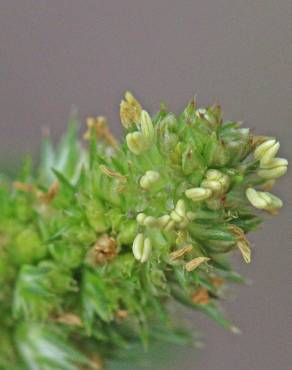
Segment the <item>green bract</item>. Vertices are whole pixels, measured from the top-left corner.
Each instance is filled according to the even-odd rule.
[[[121,119],[126,131],[124,139],[118,144],[109,131],[104,117],[90,118],[85,136],[89,144],[79,141],[75,122],[71,122],[68,131],[56,150],[48,137],[44,139],[40,169],[34,176],[27,161],[20,176],[12,183],[2,176],[0,190],[0,306],[1,312],[0,369],[29,370],[67,370],[94,368],[99,360],[96,353],[107,359],[130,347],[134,341],[140,338],[146,347],[149,339],[174,340],[180,343],[190,339],[171,322],[167,303],[175,301],[206,314],[228,329],[237,330],[220,313],[217,303],[222,297],[226,281],[241,282],[242,278],[232,270],[228,257],[234,251],[239,251],[246,262],[250,262],[251,256],[250,246],[245,234],[256,229],[260,221],[255,208],[275,214],[282,205],[281,199],[265,191],[271,188],[277,178],[286,172],[288,161],[275,157],[280,145],[272,138],[254,136],[236,122],[224,122],[219,105],[198,110],[193,99],[178,117],[163,107],[152,119],[132,94],[128,93],[121,106]]]

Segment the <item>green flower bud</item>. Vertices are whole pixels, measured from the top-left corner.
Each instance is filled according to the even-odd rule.
[[[123,217],[122,213],[121,213],[120,209],[116,208],[114,208],[107,213],[107,217],[109,218],[111,225],[114,230],[117,230],[119,227],[122,221]]]
[[[49,249],[50,253],[56,261],[60,263],[63,266],[67,268],[76,268],[82,263],[85,252],[83,248],[79,245],[78,245],[56,242],[56,243],[49,245]]]
[[[174,114],[172,113],[168,113],[159,123],[159,129],[163,130],[164,129],[167,127],[169,129],[175,129],[177,126],[177,120]]]
[[[199,118],[203,118],[209,122],[209,123],[214,124],[218,121],[216,119],[215,116],[211,113],[213,112],[207,111],[209,110],[202,108],[198,108],[196,112],[196,116]]]
[[[128,220],[130,221],[126,221],[121,224],[119,233],[117,238],[119,243],[123,245],[128,245],[132,243],[134,239],[137,232],[137,222],[132,220]]]
[[[190,123],[194,120],[195,116],[196,108],[196,101],[195,96],[188,104],[184,110],[182,114],[186,122]]]
[[[83,245],[87,246],[91,244],[95,241],[96,237],[96,234],[94,230],[90,226],[80,224],[82,225],[75,225],[71,227],[67,232],[66,230],[66,237],[71,241],[69,242],[75,243],[77,242]]]
[[[41,241],[39,236],[37,232],[30,228],[28,228],[19,233],[9,251],[9,252],[13,258],[14,262],[18,264],[32,264],[40,260],[45,257],[47,253],[47,249],[45,244]]]
[[[160,137],[159,142],[161,150],[166,153],[168,153],[173,150],[176,146],[178,142],[179,138],[178,137],[175,133],[172,133],[167,130],[160,135]]]
[[[86,205],[86,215],[88,219],[88,221],[90,225],[95,231],[100,233],[104,232],[108,229],[109,225],[107,220],[104,215],[104,208],[99,200],[93,199],[91,199]]]

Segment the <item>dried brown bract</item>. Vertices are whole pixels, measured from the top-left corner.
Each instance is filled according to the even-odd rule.
[[[207,289],[202,287],[200,287],[192,294],[191,298],[193,303],[198,304],[208,304],[210,301],[210,297]]]

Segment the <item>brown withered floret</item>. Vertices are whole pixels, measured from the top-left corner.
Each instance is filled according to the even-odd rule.
[[[52,201],[58,193],[60,185],[58,181],[56,179],[50,186],[47,192],[40,191],[37,187],[31,184],[25,183],[24,183],[17,181],[13,182],[13,187],[17,190],[23,191],[23,192],[35,194],[38,200],[46,205],[52,202]]]
[[[38,195],[38,199],[45,204],[48,204],[52,202],[52,201],[58,193],[60,186],[60,184],[56,179],[51,185],[48,190],[47,192],[39,192]]]
[[[87,256],[87,262],[90,264],[95,266],[104,264],[109,261],[116,257],[117,253],[117,244],[115,239],[111,237],[106,234],[104,234],[99,238],[95,244],[90,250]]]
[[[106,117],[102,116],[97,116],[99,117],[88,117],[87,120],[87,130],[84,134],[84,136],[83,136],[85,140],[89,140],[90,138],[91,133],[92,129],[94,129],[96,134],[97,139],[101,139],[107,142],[107,144],[108,144],[113,147],[117,147],[117,141],[113,135],[108,127],[108,125]]]

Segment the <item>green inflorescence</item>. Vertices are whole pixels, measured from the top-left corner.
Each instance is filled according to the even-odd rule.
[[[186,306],[205,313],[227,329],[236,330],[221,314],[217,303],[223,295],[225,283],[244,281],[232,268],[228,259],[234,251],[239,251],[246,262],[250,262],[252,252],[245,234],[256,229],[262,219],[254,212],[255,208],[275,214],[282,205],[281,200],[267,191],[273,186],[275,179],[286,172],[287,160],[275,157],[280,145],[272,138],[256,136],[237,122],[223,122],[221,110],[218,105],[198,110],[193,99],[178,117],[161,105],[160,111],[151,118],[131,93],[127,92],[121,104],[121,120],[126,132],[125,139],[118,143],[109,131],[104,117],[90,118],[87,123],[88,129],[84,136],[89,145],[79,142],[76,123],[72,122],[56,150],[48,137],[44,139],[39,171],[33,176],[30,162],[26,161],[18,178],[12,183],[2,175],[0,189],[0,329],[0,370],[66,370],[100,368],[100,357],[111,358],[128,349],[139,338],[146,347],[150,340],[168,340],[182,342],[190,338],[170,320],[169,304],[176,301]]]

